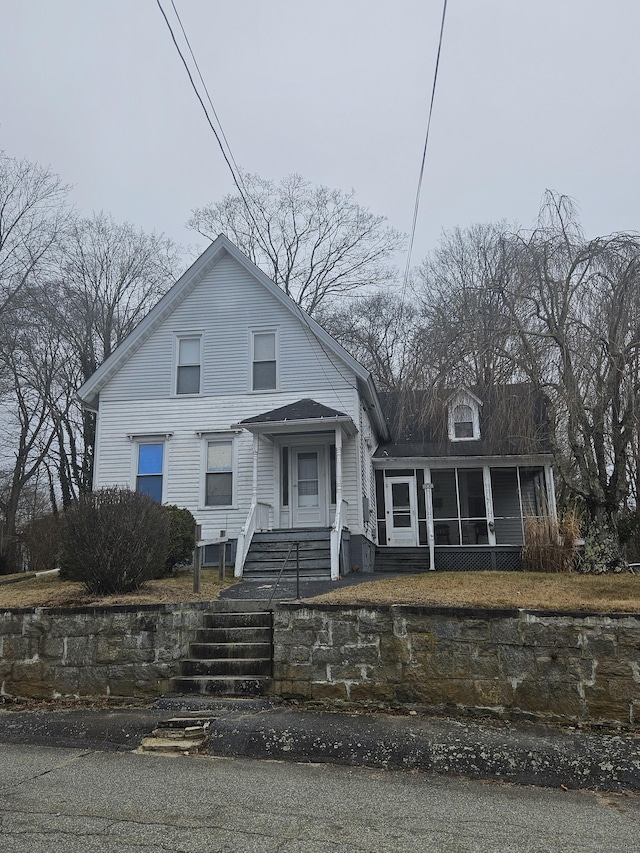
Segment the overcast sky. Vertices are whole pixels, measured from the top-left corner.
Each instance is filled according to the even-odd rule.
[[[640,81],[640,2],[636,0],[449,0],[431,133],[413,260],[416,264],[448,228],[504,219],[531,227],[546,187],[569,195],[578,202],[588,235],[640,229],[639,85]],[[403,231],[409,231],[424,139],[443,0],[174,0],[238,164],[273,180],[295,171],[309,180],[345,190],[354,189],[359,201]],[[72,199],[80,211],[104,210],[145,229],[164,232],[179,242],[198,242],[183,226],[193,208],[218,199],[233,188],[232,180],[190,85],[155,0],[0,0],[0,149],[48,165],[74,187]],[[169,15],[171,0],[161,0]]]

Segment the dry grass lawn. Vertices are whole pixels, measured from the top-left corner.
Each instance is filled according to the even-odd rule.
[[[594,576],[574,574],[559,574],[492,572],[439,572],[384,579],[342,588],[312,599],[317,602],[353,605],[403,604],[414,605],[464,606],[490,608],[509,608],[640,613],[640,576],[629,574]]]
[[[627,612],[640,613],[640,576],[631,574],[599,576],[573,574],[503,573],[497,572],[440,572],[376,580],[341,588],[338,581],[335,590],[311,600],[318,602],[354,605],[400,604],[611,612]],[[201,593],[193,594],[193,572],[184,571],[165,579],[150,581],[145,588],[135,593],[99,598],[87,595],[80,584],[60,581],[56,575],[36,577],[14,583],[3,583],[8,579],[0,576],[0,609],[22,607],[83,607],[133,604],[175,603],[215,599],[223,588],[235,582],[231,577],[220,583],[217,569],[204,569],[201,574]]]
[[[212,600],[217,598],[220,590],[235,582],[231,577],[223,581],[218,581],[218,569],[202,569],[201,575],[200,594],[193,594],[193,572],[183,571],[164,579],[150,581],[143,589],[131,594],[102,597],[89,596],[79,583],[61,581],[56,575],[47,575],[29,579],[14,583],[3,583],[7,578],[0,577],[0,611],[4,608],[31,607],[80,607],[166,603],[174,603]]]

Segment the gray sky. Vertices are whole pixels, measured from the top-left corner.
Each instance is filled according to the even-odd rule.
[[[589,236],[639,228],[640,182],[638,86],[640,82],[640,2],[634,0],[449,0],[437,93],[413,259],[417,264],[446,228],[502,219],[531,227],[546,187],[576,198]],[[356,192],[358,200],[405,232],[410,228],[432,83],[443,0],[174,0],[238,164],[273,180],[295,171],[313,182]],[[183,226],[193,208],[221,198],[234,185],[181,64],[155,0],[0,0],[0,149],[46,164],[74,186],[73,201],[83,213],[102,209],[147,230],[162,231],[181,243],[197,241]]]

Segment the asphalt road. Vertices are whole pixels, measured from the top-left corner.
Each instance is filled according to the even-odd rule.
[[[5,853],[39,853],[62,850],[66,853],[147,853],[153,851],[290,853],[386,853],[496,851],[503,853],[586,853],[638,850],[640,831],[640,797],[533,788],[487,782],[437,777],[417,772],[396,772],[358,768],[205,757],[173,757],[8,744],[0,744],[0,849]]]

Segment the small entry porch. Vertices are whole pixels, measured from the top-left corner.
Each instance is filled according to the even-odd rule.
[[[272,558],[280,547],[295,542],[313,542],[324,530],[328,540],[328,576],[335,580],[341,572],[348,507],[344,494],[343,451],[357,431],[350,416],[308,399],[245,420],[234,426],[251,432],[253,437],[252,470],[252,494],[249,512],[238,541],[235,571],[236,576],[251,576],[259,565],[258,575],[279,570],[281,564]],[[316,559],[309,555],[310,546],[304,545],[305,561]],[[269,493],[270,500],[263,499]]]

